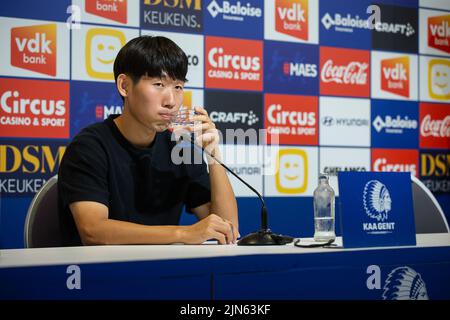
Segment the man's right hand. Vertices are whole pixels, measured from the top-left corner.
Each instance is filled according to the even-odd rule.
[[[238,233],[236,229],[231,222],[226,220],[215,214],[211,214],[206,217],[198,222],[190,226],[182,227],[181,232],[181,239],[183,243],[190,244],[200,244],[210,239],[216,239],[221,244],[228,244],[235,243],[237,239]]]

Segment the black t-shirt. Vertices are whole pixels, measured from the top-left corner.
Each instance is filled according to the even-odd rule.
[[[78,201],[95,201],[108,206],[108,218],[148,225],[177,225],[184,205],[188,211],[210,201],[210,184],[205,162],[201,160],[201,164],[175,164],[171,159],[171,152],[183,156],[184,152],[190,152],[191,158],[202,159],[198,154],[200,149],[189,144],[180,145],[171,140],[171,134],[167,131],[157,133],[153,142],[148,148],[138,148],[130,144],[117,128],[113,120],[117,116],[111,116],[103,122],[91,125],[80,132],[68,146],[61,163],[58,174],[59,208],[61,228],[65,246],[81,245],[81,241],[68,204]]]

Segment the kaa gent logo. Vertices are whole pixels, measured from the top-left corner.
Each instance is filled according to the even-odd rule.
[[[383,287],[382,299],[387,300],[427,300],[429,299],[425,283],[422,278],[421,275],[411,268],[407,266],[403,266],[394,269],[390,272]],[[366,271],[369,276],[366,281],[366,285],[369,290],[381,290],[381,268],[377,265],[369,265]]]
[[[391,271],[386,281],[383,289],[384,289],[382,296],[384,300],[429,300],[426,287],[421,275],[411,268],[406,266],[402,267],[399,267]]]
[[[377,220],[382,221],[387,220],[388,216],[388,212],[391,211],[391,205],[392,201],[389,192],[387,188],[384,184],[377,180],[370,180],[365,186],[363,196],[363,200],[364,208],[368,216]]]

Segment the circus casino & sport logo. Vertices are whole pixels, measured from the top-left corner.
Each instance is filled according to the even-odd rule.
[[[378,180],[370,180],[365,185],[363,193],[363,201],[364,211],[371,220],[370,222],[363,222],[363,230],[369,234],[385,234],[392,233],[395,228],[395,222],[389,222],[389,213],[392,209],[393,202],[388,189],[385,184]]]

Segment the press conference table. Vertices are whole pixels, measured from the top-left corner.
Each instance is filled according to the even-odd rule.
[[[409,275],[418,276],[430,299],[450,299],[450,234],[418,234],[416,246],[354,249],[334,248],[298,248],[293,245],[246,247],[234,245],[218,245],[211,243],[200,245],[170,245],[104,246],[0,250],[0,299],[186,299],[190,300],[235,299],[286,299],[290,300],[311,299],[381,299],[397,288],[392,288],[392,281],[387,281],[390,274],[400,280],[408,281],[401,272],[391,272],[401,267],[408,267]],[[305,244],[312,239],[302,239]],[[73,287],[74,282],[78,284],[80,288]],[[342,244],[339,237],[336,244]]]

